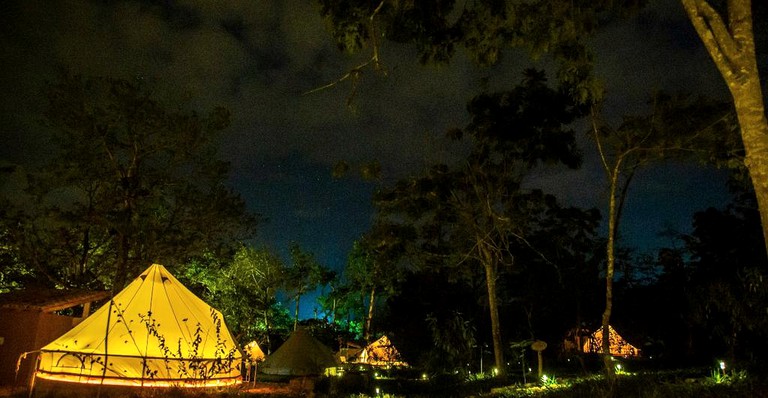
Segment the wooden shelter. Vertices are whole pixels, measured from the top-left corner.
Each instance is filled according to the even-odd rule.
[[[36,351],[68,331],[85,319],[89,314],[94,303],[107,299],[111,294],[107,291],[65,290],[56,289],[31,288],[0,294],[0,384],[9,385],[14,384],[19,385],[26,384],[33,374],[37,357]],[[25,352],[30,354],[22,357]]]

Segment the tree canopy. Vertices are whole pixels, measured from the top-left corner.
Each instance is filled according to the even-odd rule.
[[[229,165],[216,157],[218,134],[229,126],[229,112],[223,108],[215,108],[204,116],[193,110],[164,104],[139,82],[108,78],[93,78],[64,74],[60,79],[47,85],[48,105],[43,115],[45,123],[52,130],[57,152],[44,168],[28,173],[26,189],[23,196],[10,199],[6,229],[10,243],[19,259],[32,268],[52,285],[63,286],[97,285],[120,289],[127,280],[151,263],[163,263],[171,267],[207,252],[230,256],[240,240],[251,237],[258,218],[248,213],[241,198],[225,185]]]

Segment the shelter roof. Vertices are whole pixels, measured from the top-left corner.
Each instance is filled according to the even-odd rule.
[[[71,289],[56,289],[30,288],[0,294],[0,308],[4,308],[39,311],[46,312],[53,312],[104,299],[110,297],[110,291],[95,291]]]

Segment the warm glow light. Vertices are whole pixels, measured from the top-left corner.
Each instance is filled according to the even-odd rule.
[[[188,381],[180,380],[125,379],[114,379],[95,377],[68,375],[57,375],[38,372],[34,377],[38,378],[60,382],[102,385],[138,387],[169,387],[202,388],[233,386],[243,383],[240,378],[213,379],[201,380],[192,380]]]

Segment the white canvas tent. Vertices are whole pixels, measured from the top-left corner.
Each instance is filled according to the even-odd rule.
[[[262,361],[265,359],[265,355],[263,351],[260,347],[257,341],[254,340],[247,344],[243,348],[243,352],[245,355],[245,357],[249,362],[254,363]]]
[[[111,300],[74,328],[42,348],[36,377],[59,381],[113,385],[150,386],[183,386],[206,387],[238,384],[241,380],[240,369],[241,353],[226,326],[221,313],[204,302],[187,289],[161,265],[153,264]]]
[[[641,353],[639,349],[629,343],[609,324],[609,351],[611,355],[625,357],[639,357]],[[603,352],[602,348],[603,340],[603,332],[602,328],[599,328],[590,335],[588,340],[583,345],[583,352],[588,353],[599,353]]]
[[[400,354],[386,335],[382,336],[382,337],[365,347],[359,355],[356,362],[369,364],[379,366],[407,366],[406,362],[402,361]]]

